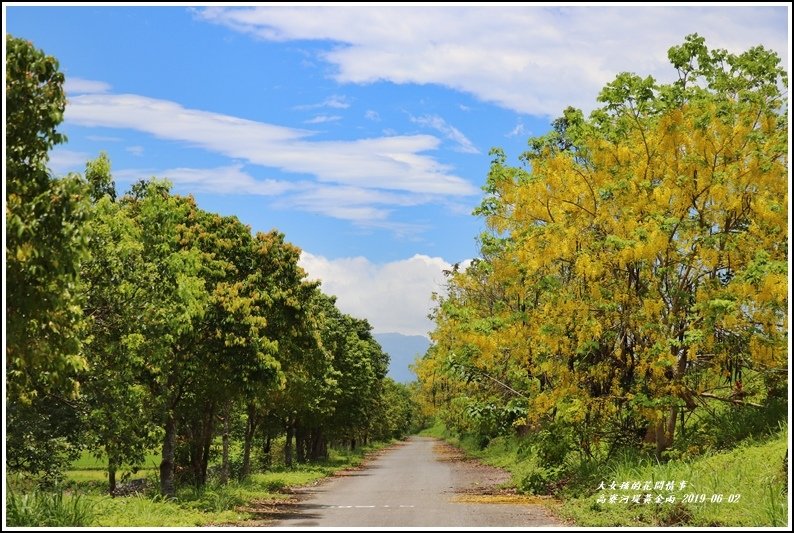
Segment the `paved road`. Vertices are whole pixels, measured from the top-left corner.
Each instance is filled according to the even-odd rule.
[[[290,518],[277,522],[274,526],[317,527],[361,527],[488,526],[495,527],[518,526],[531,527],[561,525],[539,505],[456,503],[462,492],[483,480],[485,470],[467,468],[464,462],[446,460],[438,451],[437,440],[430,438],[414,437],[404,444],[389,450],[360,470],[354,471],[306,491],[304,499],[291,508]]]

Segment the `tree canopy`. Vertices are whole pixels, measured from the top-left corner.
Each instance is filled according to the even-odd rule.
[[[411,430],[412,404],[403,387],[385,380],[388,358],[373,339],[368,322],[343,314],[298,265],[301,251],[276,230],[255,234],[235,217],[225,217],[201,209],[192,197],[175,194],[166,179],[141,179],[123,194],[117,194],[109,158],[103,153],[86,165],[85,174],[54,178],[47,168],[48,150],[66,139],[57,131],[66,104],[58,63],[26,41],[8,35],[6,164],[7,168],[6,252],[7,300],[7,468],[52,483],[81,449],[107,460],[108,489],[113,494],[119,470],[140,466],[147,452],[160,448],[159,482],[162,495],[173,496],[179,483],[206,484],[209,462],[220,455],[221,481],[250,475],[255,442],[268,454],[271,438],[284,437],[286,462],[327,459],[329,441],[346,446],[371,439],[391,439]],[[242,466],[232,470],[231,440],[241,440]]]
[[[454,426],[492,436],[515,425],[541,430],[554,427],[559,440],[587,453],[601,440],[617,444],[645,439],[654,440],[659,455],[672,445],[678,419],[715,401],[740,406],[762,405],[784,394],[788,367],[787,276],[788,165],[787,78],[776,54],[757,46],[739,55],[707,48],[702,37],[691,35],[668,53],[678,78],[670,84],[622,72],[599,93],[600,106],[587,117],[579,110],[568,107],[546,135],[532,138],[519,166],[511,166],[502,150],[495,149],[482,203],[475,213],[483,217],[489,230],[480,236],[481,256],[468,269],[449,272],[449,294],[438,298],[434,347],[417,367],[425,397]]]

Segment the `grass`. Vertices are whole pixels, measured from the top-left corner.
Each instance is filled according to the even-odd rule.
[[[788,509],[787,490],[788,478],[783,466],[788,446],[787,430],[785,426],[769,436],[746,440],[732,449],[661,464],[653,459],[629,452],[605,465],[579,463],[564,475],[569,486],[562,484],[556,495],[559,501],[549,504],[559,516],[580,526],[593,527],[618,526],[696,526],[757,527],[786,525]],[[554,469],[544,468],[531,448],[522,445],[522,441],[514,437],[496,437],[482,450],[474,437],[451,435],[442,424],[438,423],[420,434],[444,439],[484,462],[511,471],[513,485],[521,492],[532,493],[554,479]],[[619,490],[621,482],[676,481],[675,492],[660,491],[665,497],[671,494],[677,497],[675,503],[631,503],[631,496],[640,493],[644,496],[648,491]],[[694,494],[697,501],[703,493],[706,502],[683,502],[686,494]],[[712,495],[722,495],[723,503],[711,502]],[[618,502],[610,504],[608,499],[611,494],[618,495]],[[601,481],[605,482],[606,490],[597,490]],[[620,503],[623,496],[629,496],[629,503]],[[615,490],[608,490],[613,480],[617,486]],[[684,490],[679,490],[681,480],[687,484]],[[599,496],[604,496],[608,501],[599,503]],[[738,501],[728,502],[730,496]],[[652,490],[654,497],[660,492]]]
[[[19,495],[10,490],[7,495],[6,512],[6,525],[14,527],[30,527],[34,526],[57,527],[87,526],[95,519],[95,506],[87,499],[79,495],[65,495],[61,492],[53,493],[35,491],[31,493]]]
[[[107,471],[107,459],[103,457],[98,457],[87,451],[83,451],[78,459],[72,462],[71,466],[71,470],[92,470]],[[157,467],[161,461],[161,457],[160,453],[155,452],[151,452],[145,455],[143,464],[141,465],[143,469],[152,469]],[[129,469],[129,465],[123,465],[120,470]]]
[[[186,527],[231,524],[243,525],[256,517],[246,509],[256,502],[279,502],[289,498],[288,489],[311,484],[342,469],[361,465],[367,453],[384,447],[389,443],[381,443],[351,451],[330,450],[329,460],[324,463],[295,465],[292,469],[279,464],[265,472],[254,473],[244,482],[234,481],[222,486],[214,481],[199,489],[190,486],[179,488],[175,499],[166,500],[156,494],[156,469],[141,469],[133,478],[148,478],[150,488],[147,492],[131,496],[112,498],[104,494],[108,485],[103,462],[85,454],[72,464],[73,469],[68,471],[62,491],[53,493],[30,492],[22,494],[23,485],[10,479],[6,505],[10,525],[35,526],[154,527]],[[12,525],[11,516],[18,517]]]
[[[786,491],[787,481],[782,465],[788,446],[786,430],[782,430],[768,441],[745,443],[730,451],[697,458],[691,461],[673,461],[663,464],[646,461],[640,463],[629,461],[617,464],[603,474],[605,483],[639,480],[687,482],[687,488],[674,492],[676,503],[659,505],[653,504],[606,504],[597,502],[601,494],[632,495],[633,491],[598,491],[594,485],[591,495],[565,501],[561,510],[562,515],[584,526],[674,525],[747,527],[782,526],[786,524],[788,508]],[[705,502],[682,502],[687,494],[704,495]],[[711,501],[713,495],[722,495],[723,501],[719,503]],[[730,495],[739,501],[728,502]]]

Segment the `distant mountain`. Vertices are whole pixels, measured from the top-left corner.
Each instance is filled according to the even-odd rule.
[[[390,359],[390,367],[387,375],[398,382],[407,383],[416,380],[416,377],[408,366],[413,363],[417,356],[423,355],[431,344],[428,338],[420,335],[405,335],[397,333],[377,333],[373,335],[380,344],[385,352],[389,353]]]

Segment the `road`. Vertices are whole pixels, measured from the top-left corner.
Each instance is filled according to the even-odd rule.
[[[279,527],[431,527],[435,526],[508,527],[530,527],[563,525],[538,504],[471,503],[465,502],[478,498],[471,495],[504,479],[504,473],[492,468],[474,463],[457,460],[449,455],[449,448],[432,438],[413,437],[405,443],[390,449],[369,463],[366,468],[350,471],[319,486],[304,490],[300,501],[292,507],[288,518],[272,525]]]

